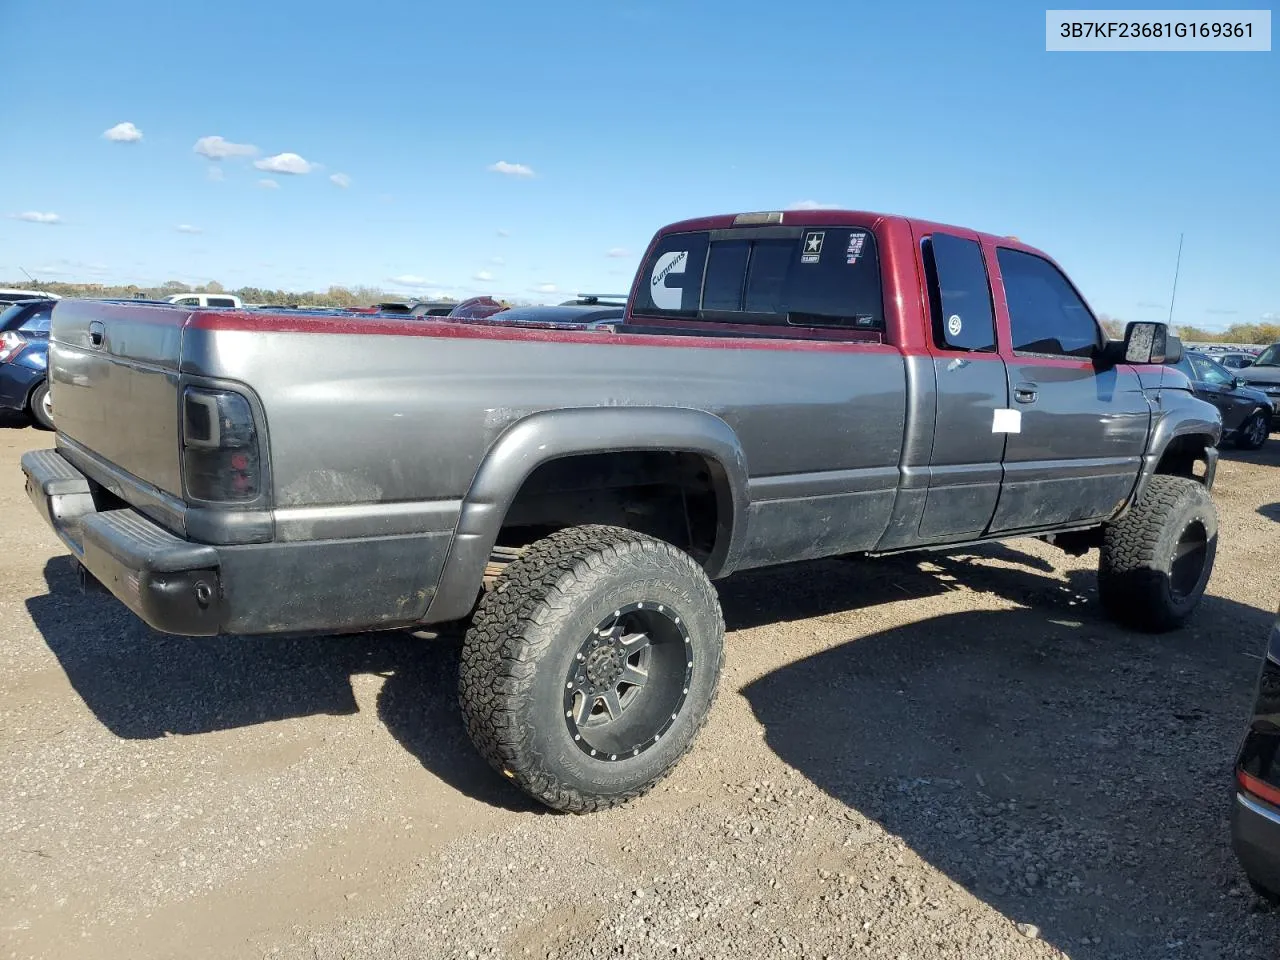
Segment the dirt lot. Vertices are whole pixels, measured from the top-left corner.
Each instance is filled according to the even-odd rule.
[[[819,562],[735,578],[721,586],[730,633],[721,698],[695,751],[657,792],[628,808],[584,818],[544,813],[488,771],[466,742],[453,702],[458,640],[400,635],[278,641],[173,639],[147,631],[110,598],[78,596],[70,562],[22,496],[20,452],[51,443],[49,435],[9,425],[0,441],[0,958],[125,958],[834,957],[1274,958],[1280,924],[1246,893],[1227,846],[1230,765],[1280,586],[1275,557],[1280,509],[1280,436],[1260,455],[1226,454],[1216,493],[1222,520],[1218,568],[1194,627],[1159,639],[1128,634],[1099,619],[1090,555],[1075,561],[1036,541],[924,559]]]

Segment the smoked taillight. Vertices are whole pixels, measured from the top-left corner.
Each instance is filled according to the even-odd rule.
[[[251,408],[246,398],[232,391],[187,387],[183,396],[183,466],[188,496],[195,499],[219,502],[241,502],[257,500],[261,492],[261,468],[258,435]]]

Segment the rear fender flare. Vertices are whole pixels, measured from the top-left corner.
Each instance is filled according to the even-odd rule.
[[[425,618],[430,623],[462,618],[470,611],[481,587],[483,573],[507,512],[524,482],[538,466],[555,459],[580,454],[645,451],[664,451],[702,455],[711,468],[718,506],[716,545],[705,567],[709,577],[722,577],[733,571],[741,549],[748,497],[746,456],[733,429],[722,418],[698,409],[667,407],[602,407],[552,410],[533,414],[509,426],[495,441],[480,464],[462,504],[458,523],[437,590]]]

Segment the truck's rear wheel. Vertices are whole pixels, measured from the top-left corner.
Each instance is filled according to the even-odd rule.
[[[670,544],[618,527],[584,526],[562,530],[536,543],[506,567],[494,589],[484,596],[464,641],[459,698],[471,739],[493,767],[547,806],[574,813],[613,807],[647,792],[670,771],[691,746],[714,701],[722,660],[724,626],[716,592],[694,559]]]
[[[1121,624],[1149,632],[1163,632],[1179,627],[1188,620],[1201,599],[1213,568],[1217,543],[1217,515],[1212,501],[1205,487],[1193,479],[1168,475],[1152,476],[1141,498],[1125,515],[1105,528],[1099,568],[1099,594],[1106,613]]]

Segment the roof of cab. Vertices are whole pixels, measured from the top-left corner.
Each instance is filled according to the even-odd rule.
[[[670,224],[659,231],[659,236],[669,233],[727,229],[735,227],[760,226],[836,226],[854,225],[873,228],[882,221],[895,221],[912,226],[917,235],[941,230],[973,235],[1001,246],[1024,251],[1051,259],[1042,251],[1023,242],[1016,237],[999,235],[959,226],[936,222],[921,218],[848,209],[822,208],[810,209],[722,214],[690,219]],[[742,217],[760,218],[770,216],[770,221],[756,219],[749,223],[737,222]]]

